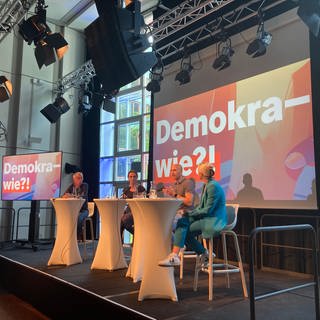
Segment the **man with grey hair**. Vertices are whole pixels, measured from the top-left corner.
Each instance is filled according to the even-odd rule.
[[[88,184],[84,182],[83,181],[83,173],[81,172],[75,172],[72,177],[73,181],[73,182],[66,190],[62,197],[65,198],[81,198],[85,199],[85,201],[80,210],[79,217],[78,215],[77,232],[77,236],[78,240],[82,240],[82,225],[84,221],[88,216],[89,212],[88,211]]]
[[[201,234],[206,238],[207,238],[220,234],[227,222],[225,196],[224,191],[217,181],[214,180],[215,171],[212,165],[208,163],[203,163],[198,166],[198,174],[201,181],[204,182],[204,187],[202,192],[199,206],[178,220],[176,231],[174,237],[172,252],[164,259],[157,263],[161,266],[167,267],[180,265],[180,260],[178,255],[181,249],[186,245],[193,251],[200,256],[200,263],[202,266],[206,266],[208,262],[208,252],[195,237]]]
[[[176,228],[177,222],[185,213],[193,210],[194,208],[195,188],[195,184],[191,180],[184,177],[183,172],[182,166],[179,164],[174,164],[171,168],[171,176],[174,180],[173,185],[168,188],[164,189],[164,192],[171,196],[176,198],[182,200],[182,203],[179,208],[173,222],[173,232]]]

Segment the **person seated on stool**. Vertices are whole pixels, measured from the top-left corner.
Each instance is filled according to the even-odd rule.
[[[144,187],[142,185],[138,185],[137,181],[138,175],[136,171],[131,169],[128,173],[129,186],[125,188],[122,194],[121,198],[125,199],[128,198],[133,198],[135,194],[142,193],[146,191]],[[134,222],[132,213],[129,206],[127,205],[121,218],[120,231],[122,236],[125,228],[128,231],[132,234],[134,234]]]
[[[80,210],[79,217],[78,215],[77,230],[77,239],[80,240],[82,239],[82,225],[84,221],[88,216],[89,212],[88,211],[88,184],[84,182],[83,181],[83,173],[81,172],[77,172],[72,175],[73,182],[66,190],[62,197],[65,198],[81,198],[85,199],[85,201]]]
[[[208,222],[214,225],[209,226],[218,233],[222,231],[227,222],[226,209],[225,195],[223,190],[219,183],[213,179],[214,175],[214,168],[208,163],[203,163],[198,166],[198,173],[200,180],[204,182],[204,183],[199,206],[192,211],[185,214],[182,218],[178,220],[174,238],[174,245],[171,253],[163,260],[159,261],[158,265],[167,267],[180,265],[180,260],[178,255],[180,250],[185,245],[200,256],[200,264],[205,265],[209,259],[207,250],[203,246],[196,238],[196,236],[200,235]]]
[[[178,220],[186,213],[193,210],[194,208],[195,188],[195,184],[189,179],[185,178],[182,174],[182,166],[179,164],[174,164],[171,168],[171,176],[174,180],[174,184],[169,187],[164,189],[163,192],[182,201],[182,202],[174,218],[172,228],[173,232],[175,231],[177,224]]]

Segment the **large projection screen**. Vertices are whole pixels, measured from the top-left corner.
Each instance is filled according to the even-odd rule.
[[[311,81],[310,60],[307,58],[263,73],[176,101],[159,106],[154,111],[153,179],[157,182],[171,183],[170,168],[173,163],[180,163],[183,167],[184,176],[197,178],[196,165],[205,160],[215,164],[216,178],[224,188],[228,202],[238,202],[243,206],[262,208],[302,208],[313,209],[317,208],[316,198]]]
[[[60,196],[61,182],[62,152],[49,152],[47,153],[28,154],[8,156],[4,156],[2,160],[2,187],[1,192],[2,200],[49,200]]]

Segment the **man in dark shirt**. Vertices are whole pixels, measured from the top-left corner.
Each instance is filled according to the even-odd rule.
[[[173,222],[173,232],[176,228],[177,222],[185,213],[194,210],[195,188],[195,184],[191,180],[184,177],[182,167],[180,164],[174,164],[171,169],[171,176],[174,180],[174,183],[168,188],[166,188],[164,192],[171,196],[176,198],[182,200],[182,202],[177,212]]]
[[[80,210],[78,218],[77,229],[77,236],[78,240],[82,240],[82,226],[83,222],[88,216],[88,184],[84,182],[83,181],[83,176],[82,172],[77,172],[72,175],[73,182],[66,190],[62,197],[65,198],[81,198],[85,199],[85,201]]]

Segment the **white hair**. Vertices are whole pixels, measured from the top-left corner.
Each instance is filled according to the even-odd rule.
[[[200,164],[199,164],[198,168],[198,172],[204,174],[202,175],[208,178],[212,178],[213,177],[215,173],[213,165],[207,162],[205,162]]]
[[[83,181],[83,173],[81,172],[75,172],[73,175],[73,177],[78,176],[80,176]]]

